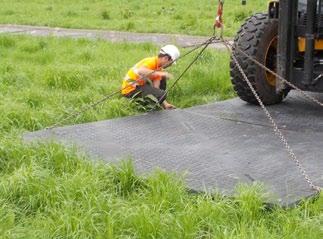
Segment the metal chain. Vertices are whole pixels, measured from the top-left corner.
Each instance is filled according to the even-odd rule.
[[[169,91],[172,90],[179,81],[183,76],[192,66],[200,57],[209,45],[215,43],[222,42],[222,41],[219,37],[215,36],[213,36],[210,38],[205,42],[201,45],[200,44],[200,48],[202,45],[203,47],[200,52],[196,55],[192,62],[188,65],[180,75],[168,89],[167,88],[161,98],[162,99],[166,96]],[[158,103],[160,104],[159,100]]]
[[[241,53],[247,57],[249,59],[262,68],[275,76],[291,87],[296,90],[309,100],[310,100],[323,107],[323,103],[318,100],[312,96],[308,94],[284,78],[261,63],[252,57],[242,50],[237,46],[233,46],[232,44],[227,41],[223,39],[223,43],[228,45],[232,48],[236,49]]]
[[[69,115],[65,117],[61,117],[58,121],[51,126],[45,128],[45,130],[49,130],[59,126],[64,122],[74,117],[76,117],[89,110],[93,108],[94,108],[101,103],[106,101],[112,97],[120,92],[121,91],[116,91],[106,96],[98,101],[95,102],[89,105],[86,105],[83,107],[78,111],[73,112],[69,114]]]
[[[228,44],[224,41],[223,42],[224,44],[231,53],[233,59],[239,71],[242,75],[244,79],[247,83],[252,92],[271,123],[272,124],[275,135],[277,135],[285,147],[288,152],[290,157],[295,163],[301,173],[311,188],[316,191],[318,192],[322,191],[320,187],[315,185],[308,175],[305,169],[297,158],[281,131],[278,127],[275,121],[261,100],[259,96],[249,80],[235,56]]]
[[[207,40],[207,41],[200,43],[194,44],[183,46],[184,50],[186,48],[198,47],[202,47],[204,45],[208,44],[208,42],[210,39]],[[220,43],[221,45],[222,41],[220,38],[216,38],[216,39],[212,41],[212,44]]]

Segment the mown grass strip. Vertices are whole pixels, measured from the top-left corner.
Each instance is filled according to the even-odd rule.
[[[1,0],[0,23],[39,25],[55,27],[104,29],[139,32],[172,33],[180,33],[192,35],[210,35],[217,6],[217,0],[209,1],[203,0],[197,1],[193,0],[163,1],[134,0],[130,1],[121,0],[97,1],[72,0],[56,1],[39,1],[35,0],[23,1],[17,1]],[[224,10],[224,18],[226,29],[225,36],[233,36],[238,29],[244,19],[256,12],[267,12],[267,1],[249,0],[247,6],[242,6],[240,0],[233,0],[231,1],[225,1]]]

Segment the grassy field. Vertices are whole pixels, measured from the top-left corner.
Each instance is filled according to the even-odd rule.
[[[1,125],[0,130],[8,131],[15,129],[37,130],[53,124],[59,116],[64,116],[71,112],[100,99],[112,92],[118,91],[121,87],[121,82],[127,70],[143,57],[154,56],[158,51],[157,47],[150,44],[137,45],[124,43],[120,44],[113,44],[102,41],[75,40],[48,38],[13,37],[4,36],[0,38],[0,108],[1,113],[0,118]],[[180,107],[186,107],[215,100],[225,99],[234,95],[229,79],[228,56],[226,52],[207,51],[174,89],[169,95],[169,101]],[[138,112],[127,100],[121,97],[116,97],[106,104],[102,104],[94,111],[90,111],[69,123],[82,122],[130,115]],[[176,76],[193,60],[195,52],[184,58],[175,66],[171,67],[170,71]],[[181,51],[183,53],[189,49]]]
[[[155,54],[157,50],[155,46],[148,44],[115,44],[99,41],[46,38],[17,37],[1,35],[0,40],[0,233],[0,238],[190,238],[323,238],[323,197],[314,202],[305,202],[296,208],[285,210],[281,208],[264,208],[263,200],[266,196],[260,185],[238,187],[234,199],[209,194],[193,195],[186,191],[182,180],[177,176],[158,171],[146,178],[138,177],[129,161],[125,161],[119,167],[92,162],[72,149],[66,149],[56,144],[32,145],[24,145],[19,138],[23,131],[41,129],[56,122],[60,116],[65,116],[84,105],[101,98],[107,94],[120,88],[121,80],[126,70],[142,57]],[[170,94],[170,101],[180,107],[185,107],[228,98],[233,96],[232,88],[229,82],[227,53],[208,51]],[[65,124],[70,124],[137,114],[141,111],[127,100],[117,96],[110,101]],[[176,77],[194,57],[189,56],[170,69]]]
[[[0,0],[0,23],[40,25],[55,27],[80,28],[92,28],[141,32],[180,33],[194,35],[210,35],[212,32],[212,27],[217,6],[217,0],[179,0],[175,1],[167,0],[162,1],[134,0],[129,1],[123,0],[98,0],[94,1],[86,0],[58,0],[54,1],[36,0],[16,1],[4,0]],[[245,18],[256,12],[266,12],[267,1],[261,0],[248,0],[246,6],[241,6],[241,0],[232,0],[230,1],[225,1],[224,11],[225,31],[225,36],[233,36]]]

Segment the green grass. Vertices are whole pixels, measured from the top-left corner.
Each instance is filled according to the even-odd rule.
[[[23,131],[41,129],[56,122],[60,116],[66,116],[83,105],[99,99],[120,87],[121,80],[127,69],[140,59],[148,55],[154,55],[158,49],[151,44],[115,44],[99,41],[46,38],[17,37],[1,35],[0,40],[0,233],[0,238],[178,238],[310,238],[323,238],[323,205],[322,196],[315,202],[306,201],[294,209],[266,208],[263,203],[266,196],[261,185],[246,186],[242,185],[236,189],[235,197],[230,199],[217,194],[207,194],[194,195],[185,190],[184,180],[177,175],[157,171],[151,175],[144,178],[137,175],[130,161],[125,161],[119,166],[108,165],[98,162],[94,163],[73,149],[67,149],[55,143],[26,145],[18,138]],[[233,95],[228,73],[228,55],[224,52],[208,51],[180,82],[170,94],[170,101],[178,106],[183,107],[229,98]],[[141,112],[126,99],[117,96],[111,100],[75,119],[65,122],[69,124],[133,115]],[[170,69],[176,77],[194,57],[191,56],[180,61]]]
[[[217,0],[208,1],[204,0],[179,0],[175,1],[167,0],[162,1],[134,0],[130,1],[122,0],[100,0],[96,1],[82,0],[69,0],[43,1],[35,0],[19,1],[1,0],[0,19],[0,23],[39,25],[55,27],[80,28],[90,28],[142,32],[179,33],[193,35],[211,35],[215,13],[217,8]],[[256,12],[266,12],[267,5],[267,1],[261,0],[248,0],[246,6],[241,6],[241,0],[225,1],[224,9],[225,36],[233,36],[245,18]]]

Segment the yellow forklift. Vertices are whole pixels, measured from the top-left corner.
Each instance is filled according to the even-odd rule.
[[[323,92],[323,11],[322,0],[278,0],[269,2],[267,13],[258,13],[247,19],[238,32],[234,40],[233,53],[252,84],[263,103],[267,105],[279,103],[285,98],[292,87],[262,67],[258,65],[242,52],[246,53],[251,57],[291,83],[302,91]],[[232,58],[230,72],[231,80],[235,90],[240,98],[249,103],[258,104],[258,102],[248,86]]]

